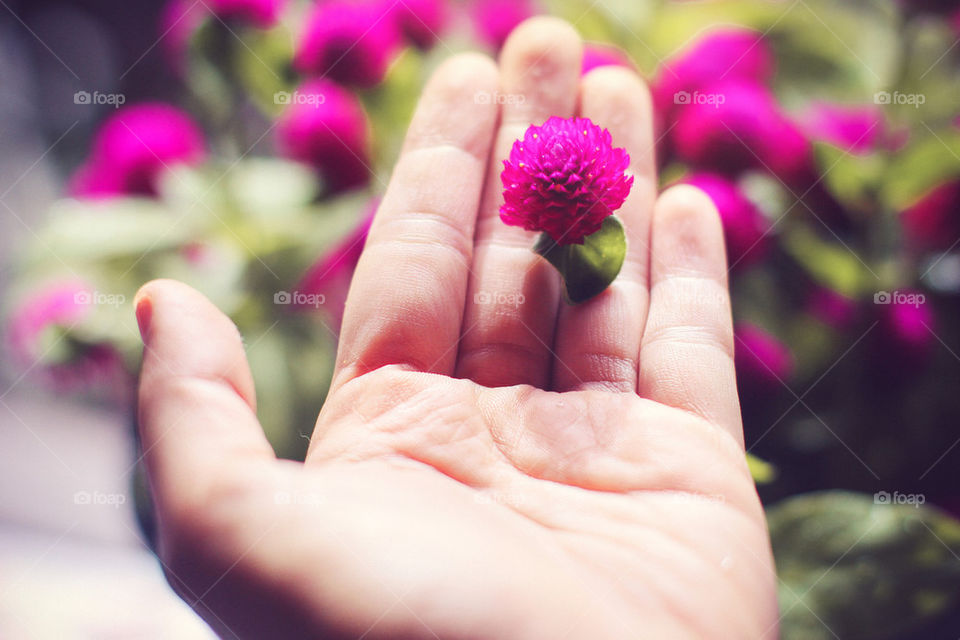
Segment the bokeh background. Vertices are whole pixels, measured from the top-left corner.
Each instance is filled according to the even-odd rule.
[[[495,54],[512,27],[531,14],[555,14],[572,22],[588,42],[583,71],[610,63],[634,68],[650,81],[656,108],[657,156],[663,185],[685,181],[703,188],[719,207],[726,235],[737,332],[736,358],[749,459],[768,513],[779,575],[784,638],[957,638],[960,630],[960,323],[960,2],[899,0],[674,1],[632,0],[296,0],[4,1],[0,5],[0,288],[3,327],[0,395],[0,638],[211,637],[202,623],[169,591],[149,550],[152,522],[139,471],[132,398],[141,347],[131,306],[138,285],[156,276],[182,279],[204,292],[240,325],[256,379],[261,420],[280,456],[301,457],[328,383],[343,301],[377,198],[383,192],[418,93],[433,67],[453,52],[476,48]],[[525,97],[498,93],[474,99],[505,102]]]

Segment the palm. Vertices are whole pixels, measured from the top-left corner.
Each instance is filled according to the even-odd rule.
[[[746,467],[731,355],[732,337],[722,237],[716,213],[705,197],[689,188],[671,189],[656,200],[649,99],[637,77],[624,70],[600,69],[579,80],[579,40],[568,26],[542,18],[522,25],[505,46],[499,70],[478,56],[458,56],[443,66],[427,86],[354,278],[343,321],[334,379],[304,464],[275,460],[256,420],[253,388],[239,341],[228,320],[195,292],[171,282],[152,283],[138,297],[138,315],[147,345],[140,392],[142,433],[161,526],[161,554],[173,585],[224,637],[507,638],[758,637],[777,634],[774,577],[762,511]],[[556,274],[529,250],[531,234],[498,223],[498,161],[529,122],[576,111],[612,131],[614,142],[627,147],[637,181],[621,211],[631,252],[619,278],[607,291],[577,308],[561,304]],[[524,95],[524,100],[500,105],[475,99],[480,92]]]

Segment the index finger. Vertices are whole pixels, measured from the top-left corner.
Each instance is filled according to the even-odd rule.
[[[469,269],[472,260],[474,230],[484,176],[498,113],[497,101],[489,99],[498,90],[499,74],[493,61],[479,54],[460,54],[443,63],[428,82],[414,115],[403,150],[375,219],[356,271],[346,305],[332,390],[364,373],[389,364],[401,364],[420,371],[452,374],[457,351]]]

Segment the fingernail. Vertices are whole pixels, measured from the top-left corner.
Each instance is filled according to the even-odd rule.
[[[152,317],[152,303],[149,297],[141,293],[137,295],[134,301],[136,317],[142,340],[146,341],[149,330]]]

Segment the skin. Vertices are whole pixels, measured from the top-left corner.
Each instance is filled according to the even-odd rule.
[[[625,68],[601,67],[580,78],[581,42],[571,26],[553,18],[535,18],[517,27],[496,63],[478,54],[454,55],[439,68],[426,86],[355,276],[345,312],[332,391],[319,417],[305,464],[276,459],[256,419],[254,390],[239,334],[233,324],[196,291],[173,281],[153,281],[141,290],[135,302],[146,349],[140,391],[140,426],[160,524],[160,557],[172,586],[225,638],[321,637],[326,638],[774,638],[777,634],[776,581],[762,509],[745,462],[732,355],[733,337],[721,225],[709,198],[692,187],[679,185],[657,196],[649,94],[641,79]],[[591,118],[630,152],[635,185],[619,213],[627,228],[630,253],[621,275],[606,292],[578,307],[564,305],[556,272],[530,250],[535,235],[498,222],[500,161],[529,124],[576,114]],[[478,92],[523,95],[505,104],[475,99]]]

